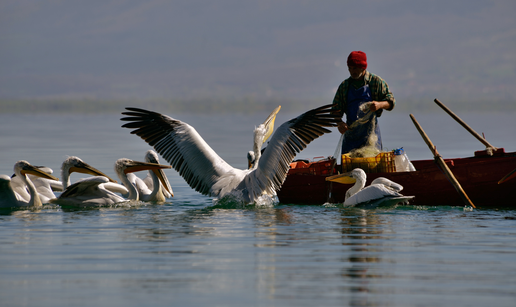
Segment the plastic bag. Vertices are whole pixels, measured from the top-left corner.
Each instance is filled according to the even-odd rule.
[[[412,163],[410,161],[408,157],[405,153],[403,147],[395,150],[393,150],[396,169],[396,172],[403,172],[414,171],[416,170]]]

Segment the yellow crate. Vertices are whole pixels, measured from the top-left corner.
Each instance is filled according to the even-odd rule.
[[[382,152],[375,157],[363,158],[350,158],[349,154],[342,154],[342,172],[348,172],[356,168],[361,168],[367,173],[387,173],[396,171],[394,157],[393,152]]]

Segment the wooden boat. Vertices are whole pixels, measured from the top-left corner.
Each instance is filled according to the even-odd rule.
[[[477,208],[486,207],[516,207],[516,193],[513,181],[498,184],[499,180],[516,168],[516,152],[506,153],[503,148],[499,148],[489,155],[486,150],[475,152],[473,157],[449,159],[444,159],[446,164],[471,200]],[[291,168],[282,187],[278,192],[278,197],[281,203],[304,204],[323,204],[329,201],[333,203],[343,203],[345,199],[345,193],[352,185],[326,181],[326,177],[341,172],[342,165],[335,165],[333,172],[331,171],[334,161],[332,157],[316,161],[296,161],[291,164]],[[413,160],[412,163],[417,171],[409,172],[380,172],[367,174],[367,184],[378,177],[385,177],[404,186],[402,194],[408,196],[416,196],[410,204],[426,206],[438,206],[443,205],[450,206],[465,205],[456,189],[450,182],[444,172],[438,165],[435,160]]]
[[[516,152],[506,153],[504,149],[494,147],[476,132],[439,100],[435,98],[434,102],[474,136],[479,141],[486,146],[486,150],[475,152],[473,157],[449,159],[444,159],[440,156],[435,147],[412,114],[409,115],[434,156],[434,160],[421,160],[411,161],[416,170],[396,172],[389,159],[383,161],[385,167],[378,167],[373,171],[363,168],[367,175],[367,186],[376,178],[385,177],[404,186],[402,194],[408,196],[415,196],[410,202],[415,205],[430,206],[446,205],[447,206],[468,205],[474,208],[483,207],[516,208],[516,197],[515,180],[499,184],[503,179],[516,177]],[[349,161],[344,161],[339,165],[335,165],[333,157],[314,162],[300,161],[292,163],[286,179],[281,189],[277,194],[281,203],[308,204],[343,203],[345,199],[345,193],[352,185],[331,182],[326,180],[329,176],[343,171],[344,163],[349,171]],[[382,161],[376,161],[374,165],[380,165]]]

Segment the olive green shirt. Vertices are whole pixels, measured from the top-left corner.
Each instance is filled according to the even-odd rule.
[[[339,87],[335,95],[333,102],[336,105],[332,108],[336,111],[337,109],[342,117],[344,113],[347,108],[347,95],[349,86],[353,86],[357,88],[361,87],[368,83],[373,101],[388,101],[391,105],[389,111],[393,109],[395,105],[395,101],[394,97],[392,93],[389,89],[387,83],[380,77],[366,70],[365,72],[364,79],[356,80],[350,77],[342,82]],[[383,109],[381,109],[376,111],[377,117],[381,116]]]

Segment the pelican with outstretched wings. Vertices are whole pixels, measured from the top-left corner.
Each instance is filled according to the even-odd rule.
[[[159,113],[137,108],[125,108],[129,111],[121,114],[128,116],[120,120],[129,122],[121,126],[134,130],[130,132],[139,136],[155,149],[185,180],[193,189],[205,195],[221,198],[227,195],[232,195],[247,203],[253,203],[263,194],[274,196],[280,188],[286,177],[290,164],[297,153],[304,149],[311,142],[323,134],[332,132],[324,127],[335,127],[340,119],[337,115],[331,114],[331,104],[308,111],[297,117],[282,124],[272,136],[266,150],[262,155],[260,150],[267,134],[271,132],[271,127],[279,108],[272,112],[264,123],[255,128],[253,149],[255,160],[253,166],[248,169],[244,170],[234,168],[224,161],[204,140],[193,127],[181,121]]]

